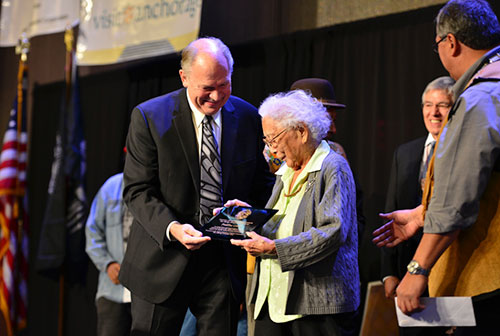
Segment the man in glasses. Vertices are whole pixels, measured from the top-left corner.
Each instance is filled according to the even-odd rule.
[[[500,23],[487,2],[482,0],[450,0],[439,12],[436,18],[436,34],[435,41],[442,64],[453,78],[457,81],[453,89],[456,101],[449,113],[448,119],[439,136],[433,158],[429,165],[422,205],[412,210],[398,211],[383,215],[389,222],[374,232],[374,242],[379,246],[395,246],[414,234],[423,227],[423,235],[412,261],[408,265],[406,274],[396,290],[399,309],[408,314],[424,308],[419,299],[428,285],[430,296],[472,296],[477,327],[458,329],[461,335],[492,335],[498,332],[498,308],[500,301],[500,240],[500,142]]]
[[[427,85],[422,95],[422,113],[425,126],[428,132],[427,136],[419,138],[399,146],[394,153],[386,200],[385,211],[389,212],[399,209],[413,208],[421,204],[423,185],[428,165],[430,161],[438,135],[442,125],[445,121],[453,102],[453,93],[452,89],[455,82],[452,77],[438,77]],[[385,291],[385,296],[394,300],[397,286],[406,273],[406,267],[413,257],[422,235],[418,233],[406,241],[393,248],[381,248],[381,275]],[[400,328],[400,335],[426,335],[435,331],[423,328]],[[443,333],[443,330],[436,330],[436,333]]]

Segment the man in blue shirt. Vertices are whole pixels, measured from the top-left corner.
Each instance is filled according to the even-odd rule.
[[[130,335],[131,318],[130,303],[130,292],[119,283],[118,275],[126,246],[132,220],[132,216],[128,210],[122,198],[123,188],[123,173],[119,173],[108,179],[99,190],[93,201],[91,209],[86,225],[86,251],[100,273],[99,274],[98,288],[96,296],[97,316],[97,336],[112,336]]]

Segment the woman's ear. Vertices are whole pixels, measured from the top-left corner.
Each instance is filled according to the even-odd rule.
[[[299,131],[301,137],[301,141],[302,143],[306,143],[309,139],[310,134],[309,129],[305,126],[306,125],[302,123],[297,126],[297,130]]]

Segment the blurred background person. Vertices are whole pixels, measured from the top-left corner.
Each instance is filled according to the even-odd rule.
[[[427,136],[416,139],[399,146],[394,153],[385,208],[386,212],[390,212],[399,209],[413,208],[421,204],[423,183],[429,162],[434,150],[434,146],[441,128],[453,103],[453,86],[455,82],[451,77],[443,76],[434,80],[427,85],[422,95],[422,114],[425,126],[428,132]],[[381,275],[384,286],[385,296],[390,299],[394,299],[397,286],[407,271],[407,265],[412,259],[423,233],[420,232],[413,237],[393,248],[382,248],[381,253]],[[443,334],[443,330],[432,328],[406,327],[408,328],[400,328],[400,335],[412,335]]]
[[[130,335],[131,319],[131,303],[130,292],[119,283],[118,276],[120,268],[127,245],[128,238],[133,218],[122,198],[123,188],[123,172],[109,178],[100,189],[94,198],[86,224],[86,251],[93,263],[99,271],[98,287],[96,296],[97,318],[97,336],[120,336]]]
[[[278,213],[264,225],[260,235],[250,231],[248,240],[232,240],[233,244],[243,248],[258,260],[252,281],[249,299],[255,304],[255,335],[354,335],[356,310],[360,304],[356,214],[354,181],[347,161],[332,150],[324,139],[331,123],[326,107],[301,89],[268,97],[258,110],[262,118],[264,138],[273,155],[287,163],[276,172],[277,178],[273,191],[266,207],[277,209]],[[236,204],[245,205],[242,201],[235,200],[224,204],[228,206]]]

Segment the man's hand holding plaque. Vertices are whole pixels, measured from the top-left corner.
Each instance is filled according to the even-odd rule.
[[[270,219],[278,210],[272,209],[261,209],[253,208],[247,203],[237,200],[227,202],[225,207],[216,209],[214,211],[215,216],[210,219],[210,221],[205,224],[201,230],[205,236],[208,236],[214,239],[224,240],[237,239],[244,239],[249,238],[246,232],[252,232],[258,229]]]

